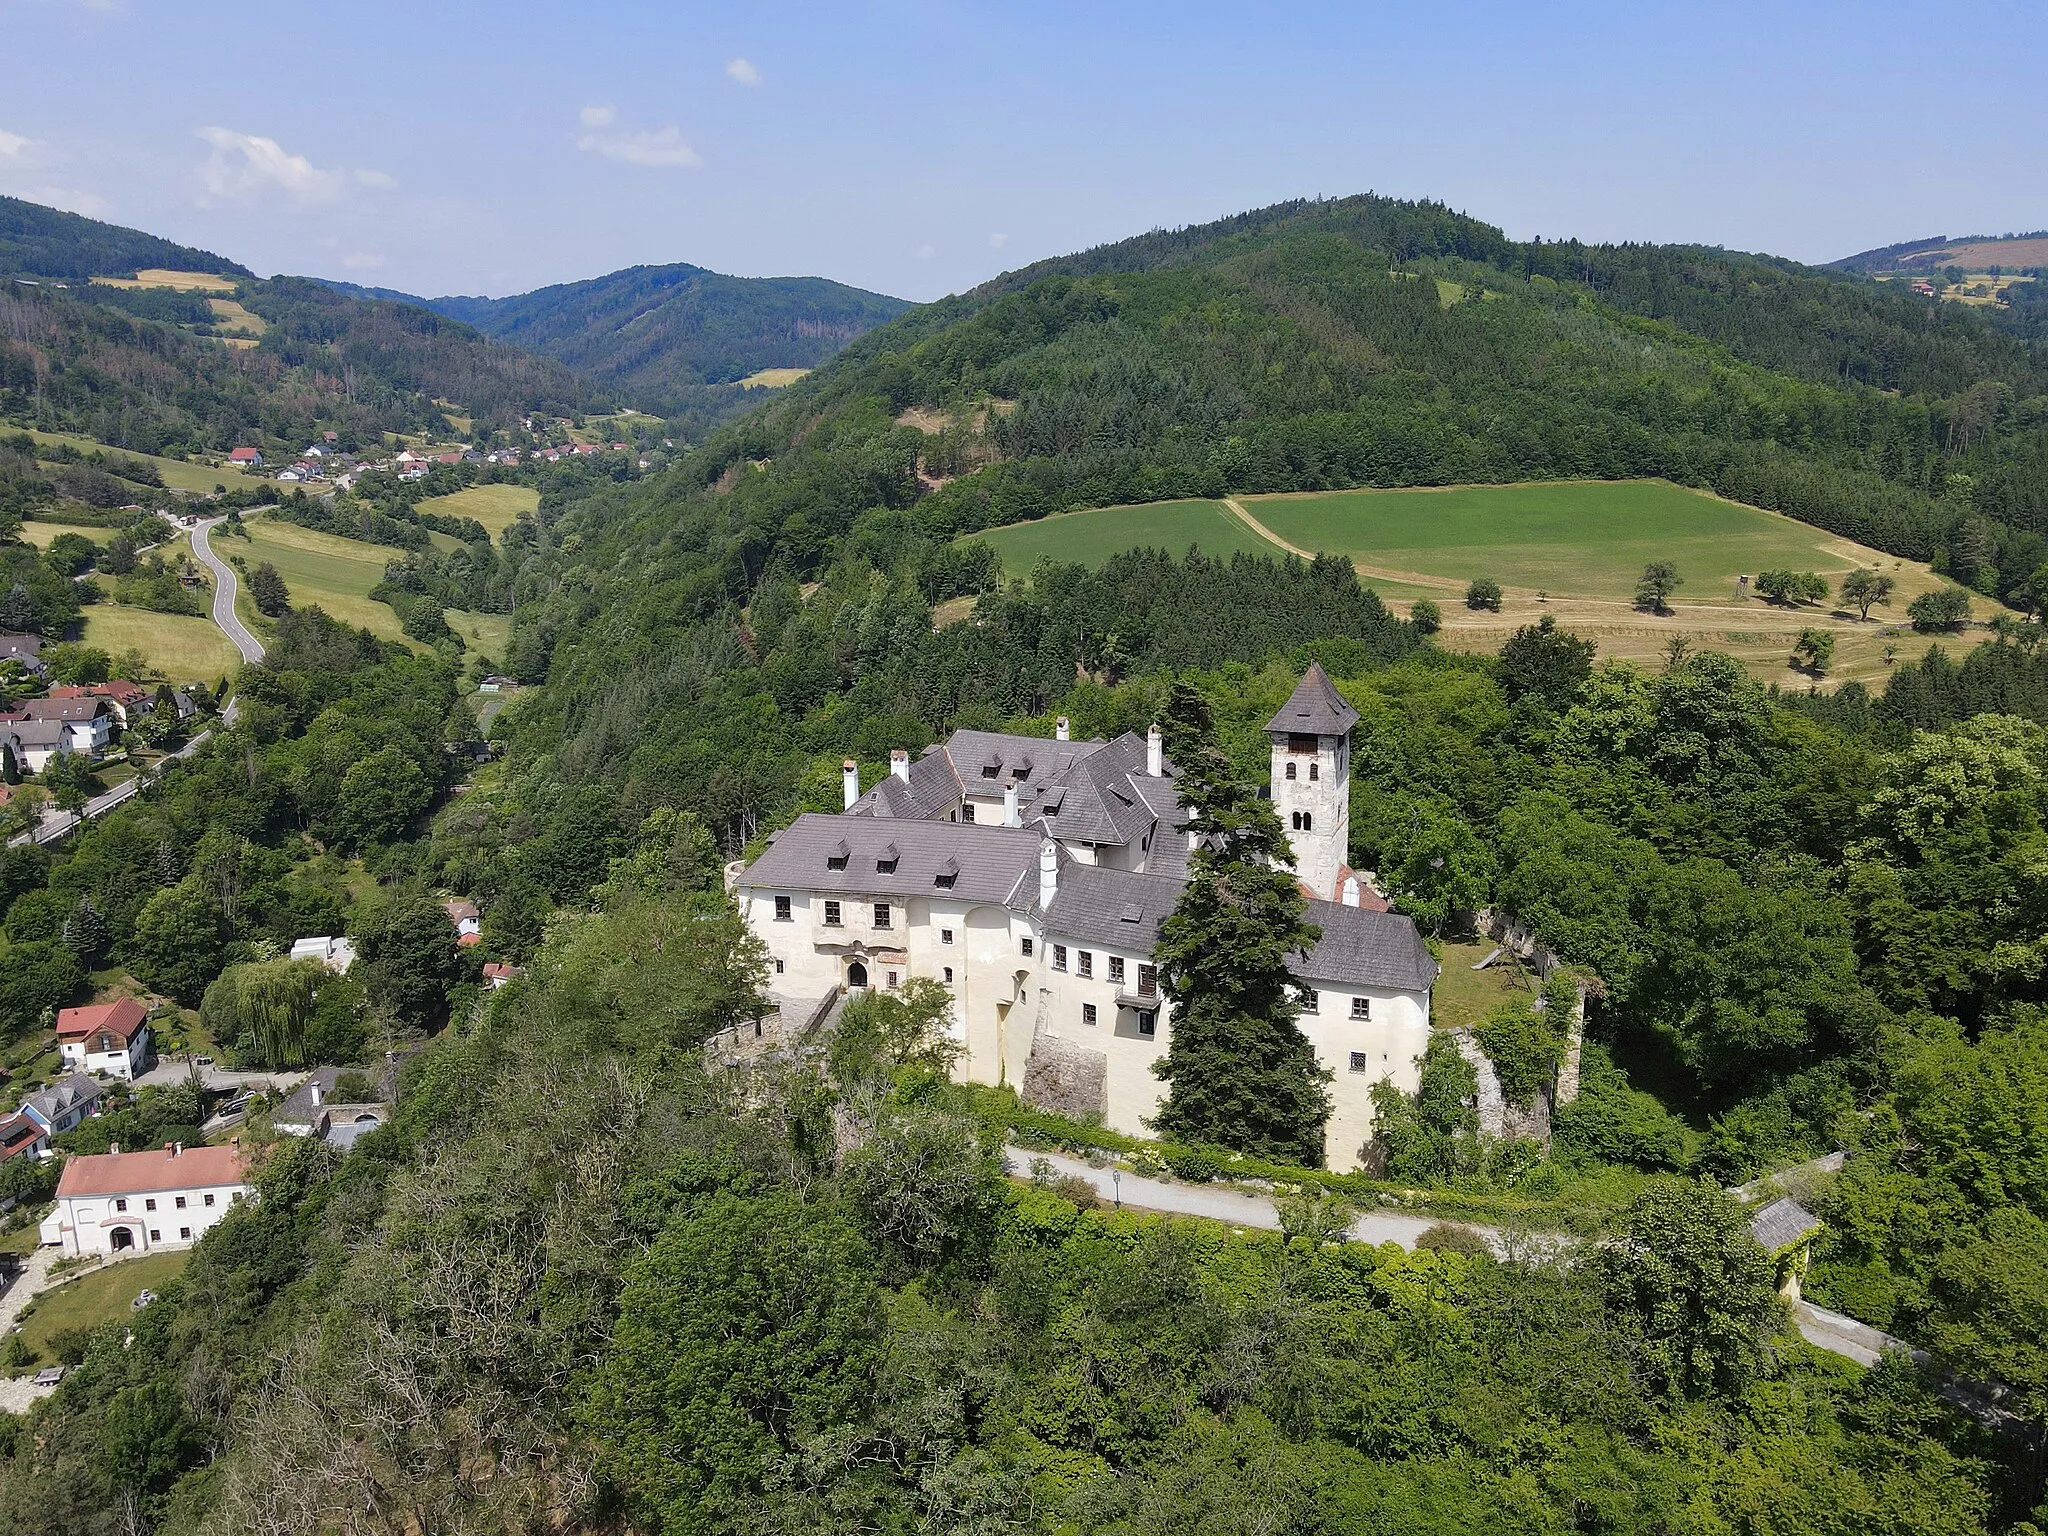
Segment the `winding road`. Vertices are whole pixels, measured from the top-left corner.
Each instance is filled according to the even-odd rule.
[[[238,649],[244,661],[252,663],[261,660],[265,650],[262,644],[246,627],[235,612],[238,579],[232,567],[215,555],[210,547],[209,532],[225,519],[216,518],[194,525],[190,531],[194,552],[212,572],[215,580],[212,615],[213,621]]]

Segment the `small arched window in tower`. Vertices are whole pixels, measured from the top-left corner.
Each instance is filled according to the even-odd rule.
[[[1311,781],[1319,781],[1319,763],[1313,762],[1309,766],[1309,777]]]
[[[1287,780],[1295,780],[1297,777],[1297,765],[1291,761],[1285,764],[1285,771],[1284,775]]]
[[[1291,813],[1292,829],[1296,831],[1307,831],[1312,830],[1312,813],[1301,811],[1295,811]]]

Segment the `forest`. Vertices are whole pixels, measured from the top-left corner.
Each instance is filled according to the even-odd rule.
[[[1712,651],[1619,665],[1553,622],[1523,627],[1496,656],[1456,653],[1344,563],[1145,550],[1005,581],[974,529],[1112,495],[1622,471],[1757,488],[2003,588],[2037,548],[2040,371],[2030,344],[1976,316],[1902,307],[1874,285],[1709,253],[1522,246],[1441,209],[1364,199],[1289,207],[1083,254],[890,322],[660,474],[551,484],[488,574],[514,618],[506,669],[526,686],[490,726],[499,759],[471,773],[474,720],[449,663],[293,612],[218,745],[57,853],[7,852],[0,1030],[26,1031],[108,958],[216,1020],[239,1062],[402,1059],[395,1119],[344,1156],[294,1138],[268,1148],[257,1201],[226,1219],[152,1306],[77,1343],[78,1370],[27,1420],[0,1418],[0,1526],[78,1531],[1531,1531],[2010,1533],[2048,1529],[2048,885],[2048,648],[2035,621],[1828,694],[1769,691]],[[1267,772],[1264,724],[1314,658],[1357,710],[1350,854],[1434,940],[1488,905],[1528,925],[1592,991],[1582,1093],[1544,1144],[1481,1139],[1453,1061],[1425,1057],[1421,1094],[1385,1104],[1371,1175],[1262,1164],[1288,1190],[1278,1234],[1122,1211],[1002,1148],[1107,1142],[951,1077],[928,990],[862,1001],[820,1049],[730,1069],[705,1045],[758,1013],[763,956],[722,895],[721,870],[803,810],[837,808],[841,758],[878,765],[965,726],[1110,736],[1200,701],[1240,803]],[[1839,1149],[1807,1294],[1929,1351],[1867,1370],[1799,1342],[1727,1185]],[[358,935],[365,964],[279,1034],[249,1002],[291,932]],[[1389,1198],[1447,1217],[1416,1253],[1334,1242],[1351,1210]],[[1554,1045],[1521,1009],[1483,1026],[1517,1082]],[[2009,1418],[1991,1430],[1941,1397],[1942,1369],[2003,1386]],[[432,897],[451,891],[483,908],[483,944],[459,952]],[[182,1104],[131,1109],[143,1139],[176,1137]],[[421,527],[407,497],[371,495],[356,513]],[[480,959],[519,963],[524,979],[481,994]],[[1499,1223],[1514,1241],[1481,1253],[1460,1217]],[[1229,1136],[1179,1166],[1230,1162]]]

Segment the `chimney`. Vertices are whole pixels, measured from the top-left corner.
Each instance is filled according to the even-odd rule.
[[[1070,740],[1070,722],[1069,717],[1063,715],[1057,718],[1055,728],[1055,737],[1057,741],[1065,742]]]
[[[1057,893],[1058,850],[1056,844],[1051,841],[1042,843],[1039,858],[1039,903],[1042,908],[1049,908]]]
[[[842,763],[842,775],[844,808],[851,809],[860,796],[859,773],[858,763],[852,759],[845,759]]]
[[[909,753],[903,749],[897,749],[890,752],[890,772],[894,777],[907,783],[909,776]]]
[[[110,1155],[119,1155],[121,1151],[120,1143],[111,1143],[109,1149]]]
[[[1017,784],[1013,781],[1005,786],[1004,797],[1003,825],[1007,827],[1021,827],[1021,817],[1019,807],[1019,792]]]
[[[1360,906],[1360,883],[1355,873],[1346,876],[1342,884],[1340,901],[1342,905],[1355,908]]]
[[[1155,722],[1149,729],[1147,740],[1146,773],[1152,777],[1162,777],[1164,772],[1163,749],[1163,736],[1159,725]]]
[[[182,1154],[183,1147],[182,1142],[174,1142],[169,1151],[169,1156],[175,1158]]]
[[[309,1080],[308,1086],[311,1102],[316,1108],[324,1102],[324,1090],[321,1084],[316,1080]]]

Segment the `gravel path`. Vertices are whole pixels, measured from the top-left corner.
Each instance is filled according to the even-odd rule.
[[[28,1258],[26,1266],[0,1298],[0,1338],[11,1333],[23,1308],[32,1299],[50,1287],[50,1267],[61,1255],[61,1248],[39,1246]],[[23,1414],[38,1400],[54,1391],[55,1387],[35,1388],[31,1376],[0,1378],[0,1411]]]

